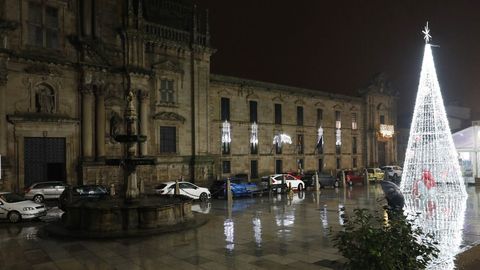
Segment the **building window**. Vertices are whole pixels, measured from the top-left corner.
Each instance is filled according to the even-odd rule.
[[[250,153],[253,154],[258,154],[258,145],[250,144]]]
[[[298,159],[297,162],[297,168],[299,172],[302,172],[304,169],[304,159]]]
[[[357,120],[357,113],[353,113],[351,114],[352,120],[352,130],[354,130],[358,129]]]
[[[275,172],[276,174],[280,174],[283,173],[283,164],[282,160],[276,160],[275,163]]]
[[[258,178],[258,161],[256,160],[251,160],[250,169],[250,175],[251,179],[255,179]]]
[[[280,143],[276,142],[275,145],[275,153],[278,154],[282,154],[282,145]]]
[[[304,122],[304,108],[301,106],[297,106],[297,126],[303,126]]]
[[[161,80],[160,81],[160,102],[163,103],[174,103],[174,81],[172,80],[163,79]]]
[[[230,121],[230,99],[228,98],[221,98],[221,120],[224,121]]]
[[[297,134],[297,153],[300,154],[304,154],[304,135],[302,134]]]
[[[160,129],[160,153],[176,153],[176,127],[166,126],[161,126]]]
[[[335,111],[335,127],[338,129],[342,128],[341,127],[341,112],[339,111]]]
[[[352,158],[352,168],[357,168],[357,158],[353,157],[355,158]]]
[[[357,137],[352,137],[352,154],[357,154]]]
[[[323,159],[318,159],[318,172],[322,172],[323,170]]]
[[[341,144],[342,146],[341,139],[341,131],[340,129],[336,129],[334,132],[335,136],[335,143],[336,155],[341,154]]]
[[[323,116],[323,110],[321,109],[317,109],[317,125],[321,125],[322,124]]]
[[[275,104],[275,124],[280,125],[282,124],[282,105],[280,104]]]
[[[380,124],[385,124],[385,116],[384,115],[380,115]]]
[[[319,154],[323,154],[323,145],[322,143],[318,143],[316,147],[318,155]]]
[[[230,161],[222,161],[222,173],[226,174],[231,173],[231,166]]]
[[[230,143],[228,142],[224,142],[226,143],[222,143],[222,153],[223,155],[227,155],[230,154]]]
[[[47,6],[37,3],[30,2],[28,6],[28,44],[38,47],[54,49],[59,49],[59,16],[58,9],[50,6]]]
[[[336,168],[337,170],[341,168],[341,163],[340,165],[341,161],[340,163],[340,158],[336,158]]]
[[[250,119],[250,123],[256,123],[258,122],[257,113],[257,101],[249,101]]]

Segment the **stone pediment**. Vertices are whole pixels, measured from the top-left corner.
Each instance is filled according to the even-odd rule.
[[[156,113],[153,117],[153,119],[158,120],[174,121],[178,121],[183,123],[185,120],[186,119],[182,116],[174,112],[169,112],[161,111],[163,112]]]
[[[184,71],[179,65],[179,64],[169,60],[165,60],[154,64],[152,66],[153,69],[158,70],[165,70],[177,73],[179,73],[183,74],[184,72]]]
[[[319,101],[320,102],[315,103],[315,107],[323,107],[321,108],[325,107],[325,104]]]

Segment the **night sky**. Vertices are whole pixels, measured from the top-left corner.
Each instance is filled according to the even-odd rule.
[[[480,1],[451,0],[393,1],[340,1],[302,0],[293,1],[255,0],[232,1],[220,0],[197,0],[198,6],[210,9],[210,25],[213,47],[218,50],[212,57],[212,73],[227,75],[345,94],[355,94],[358,89],[367,85],[372,76],[380,72],[386,72],[392,84],[400,93],[400,114],[412,115],[418,83],[424,46],[422,30],[428,19],[433,39],[431,43],[441,46],[434,49],[434,58],[445,103],[456,101],[472,109],[472,120],[480,119],[480,86]]]

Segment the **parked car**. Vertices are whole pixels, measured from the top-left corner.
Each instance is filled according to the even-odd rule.
[[[283,174],[288,174],[296,178],[297,179],[303,180],[302,179],[302,178],[304,175],[304,174],[297,172],[292,172],[294,171],[285,173]]]
[[[360,173],[356,171],[352,170],[341,170],[337,175],[338,180],[341,181],[342,179],[342,172],[344,175],[345,183],[348,185],[358,184],[359,183],[363,184],[364,178],[364,176]]]
[[[48,182],[40,182],[32,184],[31,186],[25,189],[25,193],[24,197],[27,199],[32,200],[37,203],[42,203],[46,199],[58,199],[65,189],[67,185],[66,183],[58,181],[50,181]]]
[[[76,202],[80,200],[96,200],[105,198],[109,196],[109,193],[107,188],[103,186],[99,185],[80,185],[82,186],[71,187],[67,187],[62,193],[59,198],[59,208],[65,211],[68,204]]]
[[[381,168],[384,172],[385,173],[390,177],[392,177],[397,178],[402,176],[403,169],[399,166],[393,165],[382,166]]]
[[[327,186],[335,187],[339,187],[339,182],[337,178],[329,174],[320,172],[321,173],[318,173],[320,188],[323,188]],[[315,171],[306,171],[303,176],[301,180],[304,182],[306,187],[313,186],[314,186],[314,183]]]
[[[304,182],[302,180],[298,179],[293,176],[289,174],[273,174],[275,175],[270,175],[270,185],[275,188],[276,187],[280,187],[282,183],[282,178],[284,175],[285,179],[285,183],[287,187],[291,185],[292,189],[297,190],[302,190],[306,187]]]
[[[46,209],[44,205],[40,204],[27,200],[23,197],[17,194],[8,192],[0,192],[0,219],[8,219],[11,223],[16,223],[22,220],[37,218],[46,215]]]
[[[263,191],[255,182],[248,182],[244,180],[235,179],[231,179],[230,184],[233,198],[234,197],[250,196],[255,193]],[[227,179],[215,181],[212,185],[210,189],[213,197],[217,198],[221,198],[226,197],[226,185]]]
[[[206,201],[211,198],[211,193],[207,188],[201,187],[189,182],[183,181],[178,182],[180,195],[188,197],[195,200],[198,199],[202,201]],[[156,194],[163,195],[174,195],[175,191],[175,181],[169,181],[158,185],[155,189]]]
[[[368,180],[371,181],[383,180],[384,176],[384,171],[383,171],[379,168],[367,168]]]

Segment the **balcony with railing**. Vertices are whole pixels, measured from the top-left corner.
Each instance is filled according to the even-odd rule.
[[[192,34],[191,32],[173,28],[153,23],[146,22],[144,25],[144,32],[152,39],[157,40],[168,40],[181,43],[188,44],[192,41]],[[195,39],[193,43],[204,46],[208,46],[209,41],[209,37],[207,35],[199,33],[195,33]]]

